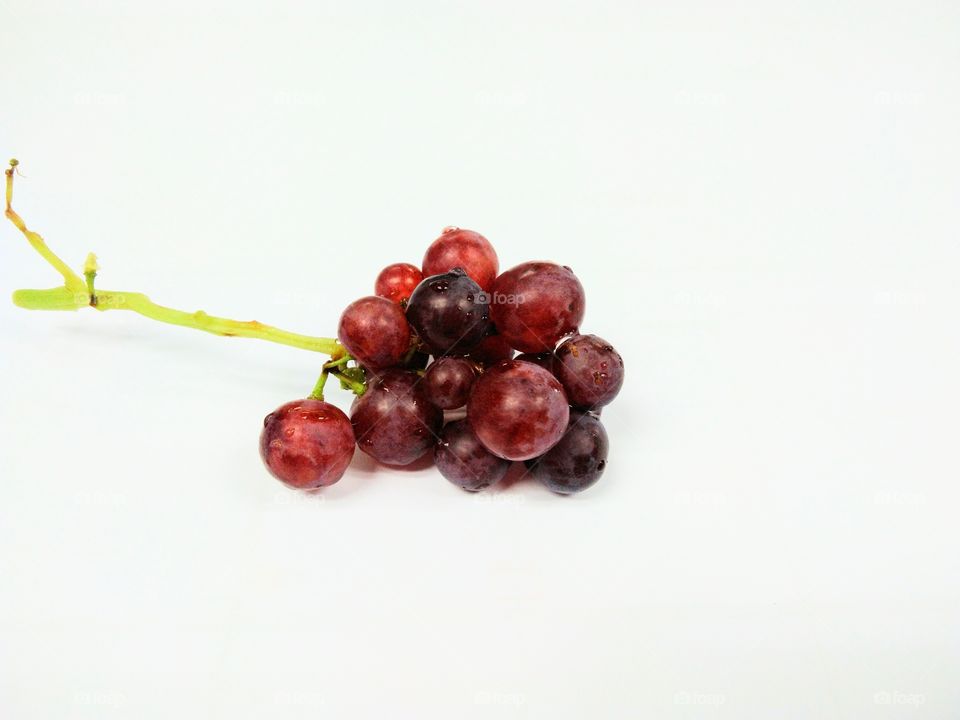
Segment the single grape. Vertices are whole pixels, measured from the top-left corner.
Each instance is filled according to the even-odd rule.
[[[426,454],[434,445],[441,429],[443,418],[443,412],[428,401],[418,375],[414,372],[389,369],[368,380],[367,390],[352,403],[351,420],[358,447],[364,452],[381,462],[390,465],[408,465]]]
[[[410,329],[402,309],[399,305],[381,297],[369,296],[352,302],[342,313],[338,329],[338,338],[347,350],[361,365],[374,369],[389,367],[399,364],[408,351],[410,344]]]
[[[421,282],[409,299],[406,310],[407,320],[434,356],[464,354],[476,346],[486,335],[489,327],[489,298],[471,278],[458,268],[446,273],[428,277]]]
[[[464,406],[478,373],[475,365],[469,360],[458,357],[441,357],[426,368],[422,382],[428,399],[439,408],[446,410],[451,410]]]
[[[611,402],[620,391],[624,378],[624,365],[622,357],[608,342],[594,335],[575,335],[566,340],[557,348],[554,371],[564,387],[571,405],[583,409],[597,409]]]
[[[492,293],[491,318],[498,331],[511,346],[522,352],[552,351],[560,338],[577,330],[584,316],[585,300],[583,287],[569,268],[546,262],[526,262],[502,273],[495,281]]]
[[[514,358],[519,361],[531,362],[547,370],[554,374],[554,367],[555,357],[552,352],[542,352],[538,353],[523,353]]]
[[[441,474],[449,481],[465,490],[473,492],[486,488],[501,480],[510,468],[511,461],[498,457],[490,452],[480,443],[466,418],[449,423],[444,426],[434,452],[435,463]]]
[[[331,485],[340,479],[353,457],[355,446],[354,436],[350,421],[339,408],[320,400],[304,399],[284,404],[266,416],[260,438],[260,454],[269,472],[286,484],[299,488],[314,488]]]
[[[382,270],[376,279],[375,288],[375,295],[385,298],[393,302],[402,303],[406,301],[423,278],[420,269],[413,265],[406,263],[397,263],[389,265]]]
[[[502,336],[498,335],[488,335],[474,348],[469,352],[469,357],[475,361],[485,366],[490,366],[502,361],[512,359],[514,355],[514,351]]]
[[[512,460],[525,460],[542,454],[560,439],[569,420],[569,406],[561,384],[550,372],[534,364],[510,359],[486,370],[475,383],[467,405],[467,416],[475,433],[483,445],[497,456]]]
[[[474,231],[449,227],[428,248],[423,259],[422,268],[424,277],[445,273],[455,268],[459,267],[483,289],[489,293],[499,270],[499,262],[494,248],[485,237]]]
[[[532,475],[553,491],[562,494],[571,494],[584,490],[597,482],[606,467],[609,445],[607,434],[600,419],[591,413],[572,411],[568,428],[558,443],[540,457],[525,462]]]

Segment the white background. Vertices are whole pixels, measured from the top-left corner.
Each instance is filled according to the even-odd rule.
[[[626,358],[627,385],[604,416],[613,451],[602,483],[577,498],[557,498],[528,480],[478,498],[459,492],[431,468],[408,472],[378,468],[359,453],[345,478],[317,501],[285,489],[263,471],[256,444],[263,415],[312,389],[320,357],[255,341],[217,338],[119,313],[29,313],[0,302],[0,716],[7,718],[846,718],[955,718],[960,701],[960,563],[958,559],[958,215],[960,147],[960,7],[951,2],[407,3],[0,3],[0,153],[21,159],[15,207],[76,268],[90,249],[100,254],[102,288],[145,291],[156,301],[327,336],[347,302],[369,292],[382,265],[418,259],[448,223],[478,229],[497,246],[503,269],[532,258],[571,264],[588,291],[585,329],[612,341]],[[6,222],[0,233],[0,289],[56,286],[57,277]]]

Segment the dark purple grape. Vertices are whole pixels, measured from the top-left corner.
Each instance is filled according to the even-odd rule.
[[[587,410],[601,407],[611,402],[620,391],[624,378],[624,366],[623,359],[609,343],[594,335],[576,335],[564,341],[557,349],[554,371],[564,387],[571,405]]]
[[[340,319],[337,337],[347,350],[361,365],[374,369],[389,367],[399,364],[409,350],[410,342],[410,329],[401,306],[382,297],[368,296],[355,301],[344,310]]]
[[[555,358],[553,352],[542,352],[538,353],[522,353],[514,359],[521,361],[530,362],[544,368],[553,374],[554,370],[554,365]]]
[[[424,279],[409,298],[406,311],[407,320],[434,356],[465,354],[481,342],[486,335],[489,327],[489,296],[481,290],[477,283],[458,268],[449,272]]]
[[[502,336],[498,335],[488,335],[474,348],[469,353],[470,358],[483,366],[488,367],[504,360],[512,359],[514,355],[514,351]]]
[[[475,365],[468,359],[457,357],[441,357],[427,367],[421,383],[424,387],[427,397],[433,404],[442,409],[449,410],[459,408],[465,405],[471,389],[478,373]]]
[[[585,313],[585,299],[583,287],[569,268],[546,262],[526,262],[502,273],[495,281],[491,297],[491,319],[499,332],[511,346],[522,352],[552,351],[560,338],[577,330]]]
[[[494,454],[510,460],[525,460],[542,454],[560,439],[569,420],[569,406],[561,384],[553,375],[543,368],[528,362],[509,360],[500,363],[485,371],[475,383],[467,407],[467,416],[475,433],[483,445]]]
[[[260,452],[267,469],[282,482],[297,488],[314,488],[331,485],[340,479],[353,457],[355,446],[354,436],[350,421],[340,409],[323,401],[312,399],[304,399],[284,404],[266,416],[260,438]]]
[[[466,419],[450,422],[444,426],[434,453],[435,462],[442,475],[449,481],[465,490],[474,492],[489,487],[502,479],[510,467],[511,461],[493,455],[480,443]]]
[[[599,418],[592,414],[573,411],[570,417],[568,428],[561,439],[541,457],[525,461],[532,475],[554,492],[562,494],[571,494],[584,490],[597,482],[605,469],[609,446],[607,434]]]
[[[426,454],[435,443],[443,422],[443,412],[428,401],[418,375],[414,372],[389,369],[368,380],[367,390],[352,403],[351,420],[358,447],[364,452],[381,462],[390,465],[408,465]]]
[[[499,270],[498,258],[494,249],[487,239],[473,231],[449,226],[429,247],[424,256],[422,266],[424,277],[445,273],[455,268],[462,268],[480,287],[489,292]]]

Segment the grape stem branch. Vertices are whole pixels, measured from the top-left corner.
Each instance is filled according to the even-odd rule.
[[[350,359],[343,347],[335,338],[316,337],[290,332],[255,321],[239,321],[210,315],[203,311],[186,312],[156,304],[143,293],[94,290],[94,280],[98,269],[95,256],[89,254],[82,278],[50,249],[39,234],[29,229],[24,221],[12,208],[14,173],[19,162],[12,160],[6,171],[6,216],[28,240],[31,245],[64,279],[63,286],[40,290],[30,289],[18,290],[13,295],[13,302],[19,307],[32,310],[75,310],[90,306],[100,311],[115,310],[128,310],[159,322],[187,327],[222,336],[254,338],[330,355],[333,360]]]

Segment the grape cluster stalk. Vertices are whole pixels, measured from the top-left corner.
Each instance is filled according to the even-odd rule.
[[[480,233],[448,225],[428,247],[419,266],[401,261],[384,267],[373,281],[374,294],[355,299],[341,313],[336,338],[310,336],[263,324],[174,309],[153,302],[143,293],[99,289],[96,282],[100,269],[96,256],[90,252],[80,273],[74,272],[12,208],[13,186],[19,163],[12,159],[6,171],[6,216],[41,257],[62,276],[62,284],[53,288],[15,290],[12,301],[19,307],[32,310],[126,310],[157,321],[224,336],[258,339],[327,355],[309,395],[284,403],[264,418],[259,445],[264,465],[275,478],[292,487],[310,490],[335,484],[344,476],[357,449],[386,466],[405,466],[430,457],[444,478],[464,491],[477,492],[502,482],[515,462],[557,495],[577,493],[596,484],[607,466],[609,441],[599,413],[618,395],[624,380],[624,360],[611,344],[598,336],[579,332],[586,310],[585,289],[570,267],[544,261],[524,262],[501,273],[495,247]],[[349,415],[324,399],[328,378],[355,395]]]

